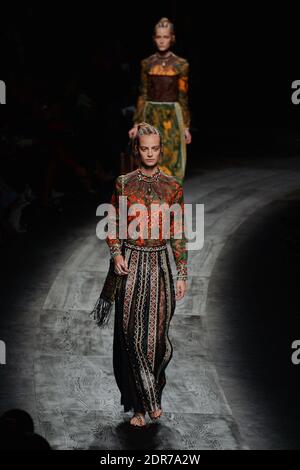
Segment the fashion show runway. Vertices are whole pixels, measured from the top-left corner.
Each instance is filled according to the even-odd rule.
[[[95,208],[85,212],[76,211],[67,221],[63,216],[58,227],[54,227],[33,242],[26,241],[15,249],[13,268],[7,268],[6,291],[2,293],[1,339],[5,341],[7,349],[7,364],[1,368],[0,412],[17,407],[27,410],[34,419],[37,432],[45,436],[54,449],[214,449],[293,448],[299,441],[297,399],[297,373],[290,360],[290,344],[297,336],[296,286],[295,278],[300,251],[294,256],[297,238],[292,239],[290,233],[300,208],[300,166],[297,159],[289,158],[228,165],[219,168],[193,171],[184,182],[185,202],[205,204],[205,241],[202,250],[189,252],[188,273],[188,292],[185,299],[177,303],[169,334],[174,350],[172,359],[166,370],[166,382],[162,403],[164,414],[159,422],[142,429],[131,427],[128,423],[132,413],[123,413],[112,367],[112,330],[98,330],[89,315],[99,293],[107,272],[109,253],[106,243],[97,239]],[[291,276],[288,256],[294,260],[294,272]]]

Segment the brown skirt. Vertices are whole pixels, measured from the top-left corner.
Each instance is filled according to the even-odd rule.
[[[115,378],[121,394],[121,403],[124,407],[124,411],[150,412],[161,408],[162,391],[166,383],[165,370],[173,355],[173,348],[168,335],[169,325],[175,310],[176,303],[174,283],[166,244],[154,247],[139,247],[124,241],[122,249],[130,271],[127,275],[122,276],[122,280],[116,294],[113,351],[113,365]]]

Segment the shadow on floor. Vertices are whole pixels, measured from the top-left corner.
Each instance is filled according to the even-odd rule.
[[[300,448],[300,431],[299,427],[300,409],[299,402],[300,366],[293,365],[291,358],[293,351],[291,347],[293,341],[300,338],[300,299],[299,294],[300,264],[300,200],[283,199],[275,202],[258,211],[240,226],[228,242],[215,265],[209,288],[208,299],[208,323],[212,351],[223,388],[241,431],[252,448],[295,449]]]

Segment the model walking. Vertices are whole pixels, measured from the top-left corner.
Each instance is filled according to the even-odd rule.
[[[184,203],[182,186],[171,176],[165,174],[158,166],[158,161],[162,151],[161,137],[157,129],[143,122],[137,128],[135,147],[139,160],[139,168],[117,178],[114,192],[111,200],[116,212],[116,229],[119,234],[119,195],[127,196],[127,211],[134,204],[144,204],[145,211],[141,210],[139,218],[140,222],[139,236],[135,239],[130,235],[123,241],[117,236],[112,237],[109,232],[106,239],[110,250],[114,272],[119,281],[115,296],[115,312],[113,354],[113,363],[115,378],[121,394],[121,402],[125,412],[133,410],[134,414],[130,422],[134,426],[144,426],[146,411],[153,420],[159,418],[162,413],[161,401],[163,389],[166,383],[165,370],[172,356],[173,349],[168,335],[169,325],[175,310],[176,302],[184,297],[186,291],[187,269],[187,252],[184,231]],[[144,238],[147,228],[149,235],[156,226],[149,214],[150,204],[164,204],[170,207],[175,203],[180,209],[179,219],[171,215],[170,222],[170,237],[165,239],[161,219],[157,219],[159,236],[155,238]],[[102,297],[95,307],[94,314],[99,326],[106,321],[112,303],[104,301]],[[169,239],[177,269],[176,293],[169,260],[167,244]],[[128,214],[127,227],[135,217]],[[110,292],[111,284],[106,282],[107,292]]]
[[[189,66],[187,60],[176,55],[170,50],[175,41],[174,26],[167,18],[163,18],[155,25],[153,39],[158,51],[141,62],[141,75],[138,99],[134,116],[134,127],[128,132],[131,139],[136,136],[138,122],[145,121],[158,128],[162,136],[164,144],[164,153],[159,160],[160,169],[167,174],[175,177],[179,183],[183,184],[186,166],[186,144],[191,143],[192,138],[189,130],[190,122],[190,115],[188,103],[188,88]]]

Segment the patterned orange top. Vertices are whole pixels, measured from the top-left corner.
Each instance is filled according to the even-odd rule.
[[[123,235],[120,235],[120,201],[119,196],[127,196],[126,216],[124,223],[128,229],[124,239],[128,242],[141,246],[149,246],[165,244],[169,239],[177,270],[177,279],[187,280],[187,265],[188,255],[186,245],[184,203],[183,187],[175,178],[162,172],[158,166],[154,175],[148,176],[139,168],[125,175],[122,194],[122,186],[121,175],[116,178],[114,190],[110,201],[115,210],[115,219],[108,215],[111,227],[107,234],[106,241],[110,249],[111,257],[121,254]],[[169,210],[170,217],[162,210],[164,202]],[[136,229],[135,235],[129,227],[132,222],[135,224],[131,227]],[[174,203],[174,210],[178,209],[178,217],[171,210]],[[143,206],[132,208],[132,204],[142,204]]]
[[[153,54],[147,58],[141,61],[141,71],[139,91],[139,96],[137,102],[136,111],[133,118],[134,124],[143,121],[143,113],[146,101],[165,102],[179,102],[182,110],[184,127],[187,128],[190,126],[190,115],[188,103],[188,92],[189,64],[187,60],[176,55],[172,51],[166,59],[161,58],[158,53]]]

